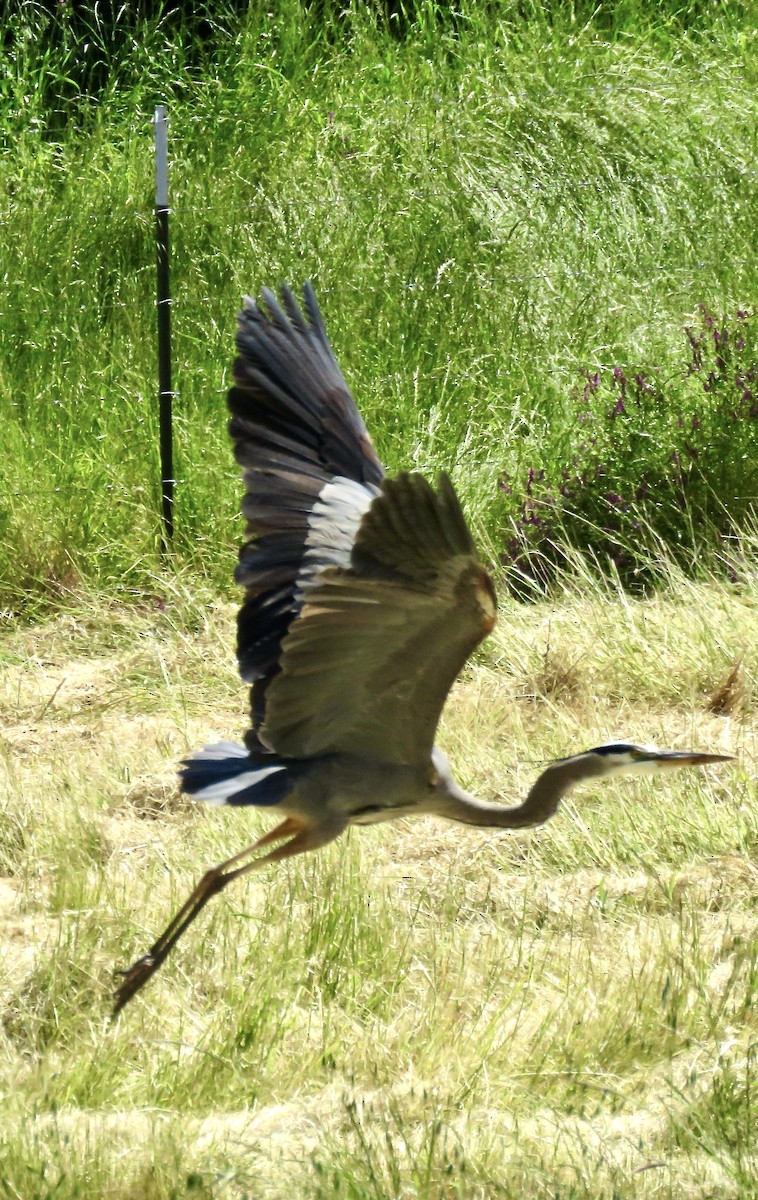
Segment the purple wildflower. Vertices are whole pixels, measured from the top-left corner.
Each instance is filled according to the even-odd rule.
[[[685,327],[685,331],[692,353],[692,357],[689,369],[690,374],[700,370],[702,367],[702,349],[700,341],[696,336],[690,327]]]
[[[645,499],[650,489],[649,484],[646,478],[643,479],[637,488],[635,494],[635,500],[639,502]]]
[[[638,391],[653,395],[654,390],[644,373],[638,373],[633,376],[633,381],[635,384]]]
[[[614,380],[621,388],[622,395],[625,393],[627,382],[623,369],[619,365],[613,367],[613,374]]]
[[[713,318],[709,313],[704,303],[701,302],[699,306],[702,314],[705,325],[709,328],[714,328],[714,322]]]

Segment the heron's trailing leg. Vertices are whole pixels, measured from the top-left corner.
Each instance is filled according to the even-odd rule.
[[[321,847],[338,836],[346,826],[344,821],[324,823],[314,828],[295,818],[289,817],[277,827],[261,837],[256,843],[206,872],[192,893],[147,953],[122,972],[123,981],[117,989],[113,1011],[113,1018],[143,986],[161,965],[178,940],[211,898],[234,880],[264,865]],[[252,862],[243,861],[263,846],[290,837],[289,841]]]

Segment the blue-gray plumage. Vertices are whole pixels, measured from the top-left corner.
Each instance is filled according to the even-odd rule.
[[[152,975],[208,900],[234,879],[266,863],[324,846],[352,824],[367,824],[415,814],[432,814],[467,824],[515,829],[540,824],[554,814],[566,790],[585,779],[721,761],[727,756],[665,750],[615,743],[553,762],[536,781],[523,804],[512,808],[479,800],[460,789],[434,739],[445,698],[466,660],[495,624],[494,585],[480,562],[451,481],[441,474],[435,489],[416,472],[387,478],[331,350],[312,287],[304,287],[305,318],[288,288],[282,288],[282,307],[267,289],[260,305],[247,298],[239,322],[235,383],[229,394],[230,432],[246,489],[241,506],[248,523],[235,578],[246,589],[238,620],[238,658],[241,677],[251,685],[251,724],[243,746],[225,742],[209,746],[185,761],[181,774],[182,791],[211,804],[268,808],[285,818],[253,845],[208,872],[147,954],[124,972],[113,1012],[118,1012]],[[276,841],[282,844],[256,858],[255,852]]]

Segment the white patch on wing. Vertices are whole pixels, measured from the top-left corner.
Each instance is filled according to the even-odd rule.
[[[309,527],[301,569],[298,576],[298,586],[301,600],[303,590],[313,586],[320,571],[330,566],[349,567],[352,550],[361,520],[372,502],[379,494],[379,489],[373,485],[362,484],[345,477],[335,476],[321,491],[308,520]]]
[[[285,771],[286,767],[279,765],[242,773],[210,785],[192,794],[193,799],[220,806],[226,804],[227,799],[248,787],[259,784],[269,776],[276,772]]]

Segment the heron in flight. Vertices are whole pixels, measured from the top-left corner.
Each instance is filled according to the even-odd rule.
[[[225,741],[206,747],[183,762],[182,791],[214,805],[254,806],[283,818],[254,844],[208,871],[149,951],[124,972],[115,1000],[114,1016],[154,973],[209,900],[233,881],[260,867],[328,844],[350,826],[430,813],[472,826],[517,829],[541,824],[554,815],[565,792],[581,782],[627,772],[639,774],[723,761],[727,756],[612,743],[552,762],[535,782],[523,803],[512,808],[478,799],[460,788],[434,738],[447,693],[469,656],[495,625],[496,603],[492,581],[480,561],[450,478],[440,474],[435,488],[417,472],[388,479],[335,358],[312,287],[304,285],[304,315],[288,287],[281,289],[281,305],[267,288],[260,304],[246,297],[239,321],[233,388],[229,391],[230,432],[246,490],[241,506],[248,525],[235,576],[246,592],[238,617],[237,655],[242,679],[251,685],[251,726],[241,746]]]

